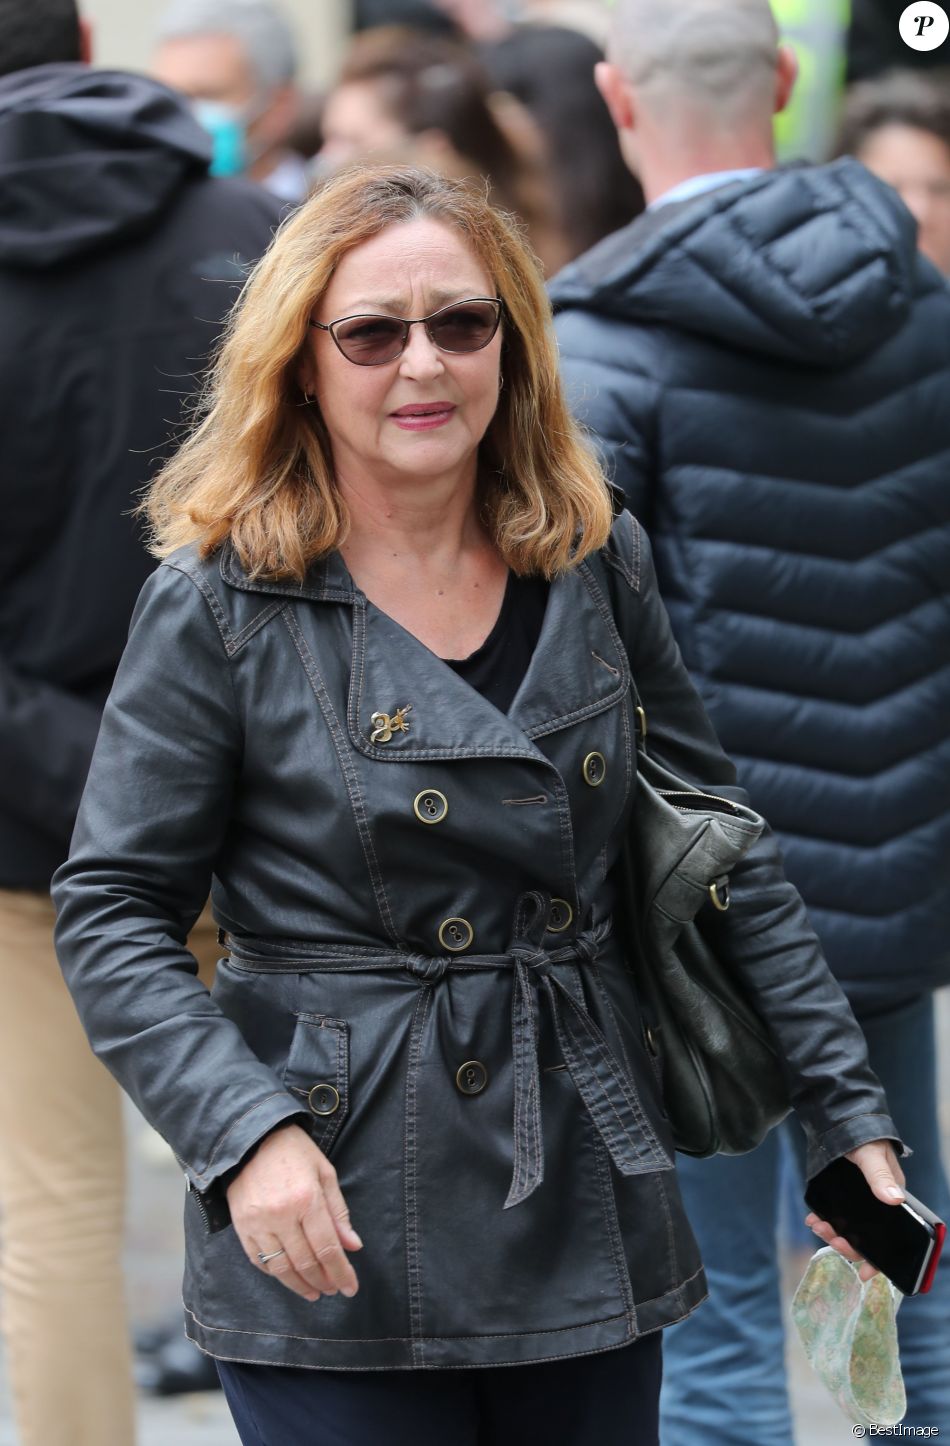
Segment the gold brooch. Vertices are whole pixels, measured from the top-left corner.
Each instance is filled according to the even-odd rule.
[[[396,709],[395,713],[391,716],[383,711],[374,712],[370,721],[374,726],[370,736],[370,743],[385,743],[391,740],[393,733],[397,732],[408,733],[410,725],[406,718],[406,714],[413,709],[411,704]]]

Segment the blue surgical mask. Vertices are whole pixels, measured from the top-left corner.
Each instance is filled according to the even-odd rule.
[[[247,123],[245,112],[240,108],[220,102],[196,99],[192,104],[192,112],[199,123],[212,138],[212,159],[209,174],[216,176],[234,176],[244,171],[247,159],[246,133]]]

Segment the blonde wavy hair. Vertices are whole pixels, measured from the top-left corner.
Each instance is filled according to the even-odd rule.
[[[496,412],[480,446],[480,506],[485,526],[506,563],[517,573],[554,577],[606,542],[613,517],[609,492],[593,451],[568,412],[561,388],[549,306],[538,266],[513,222],[468,185],[411,167],[360,167],[341,172],[286,221],[250,276],[234,308],[198,406],[193,431],[152,483],[139,509],[150,519],[152,553],[162,557],[185,544],[195,544],[208,557],[229,538],[247,574],[257,578],[302,580],[309,565],[345,541],[350,519],[335,483],[330,439],[317,405],[303,406],[297,366],[307,343],[309,319],[344,254],[387,227],[427,216],[457,228],[484,266],[503,302],[503,385]]]

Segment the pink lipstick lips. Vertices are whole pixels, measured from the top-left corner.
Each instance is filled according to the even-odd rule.
[[[404,430],[423,430],[430,429],[446,424],[452,417],[456,409],[455,404],[441,400],[425,403],[407,404],[390,414],[392,420]]]

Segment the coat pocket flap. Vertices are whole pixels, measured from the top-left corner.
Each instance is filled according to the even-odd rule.
[[[329,1153],[348,1111],[349,1101],[349,1027],[346,1021],[317,1014],[298,1013],[283,1080],[285,1087],[302,1101],[310,1115],[312,1137],[325,1155]]]

